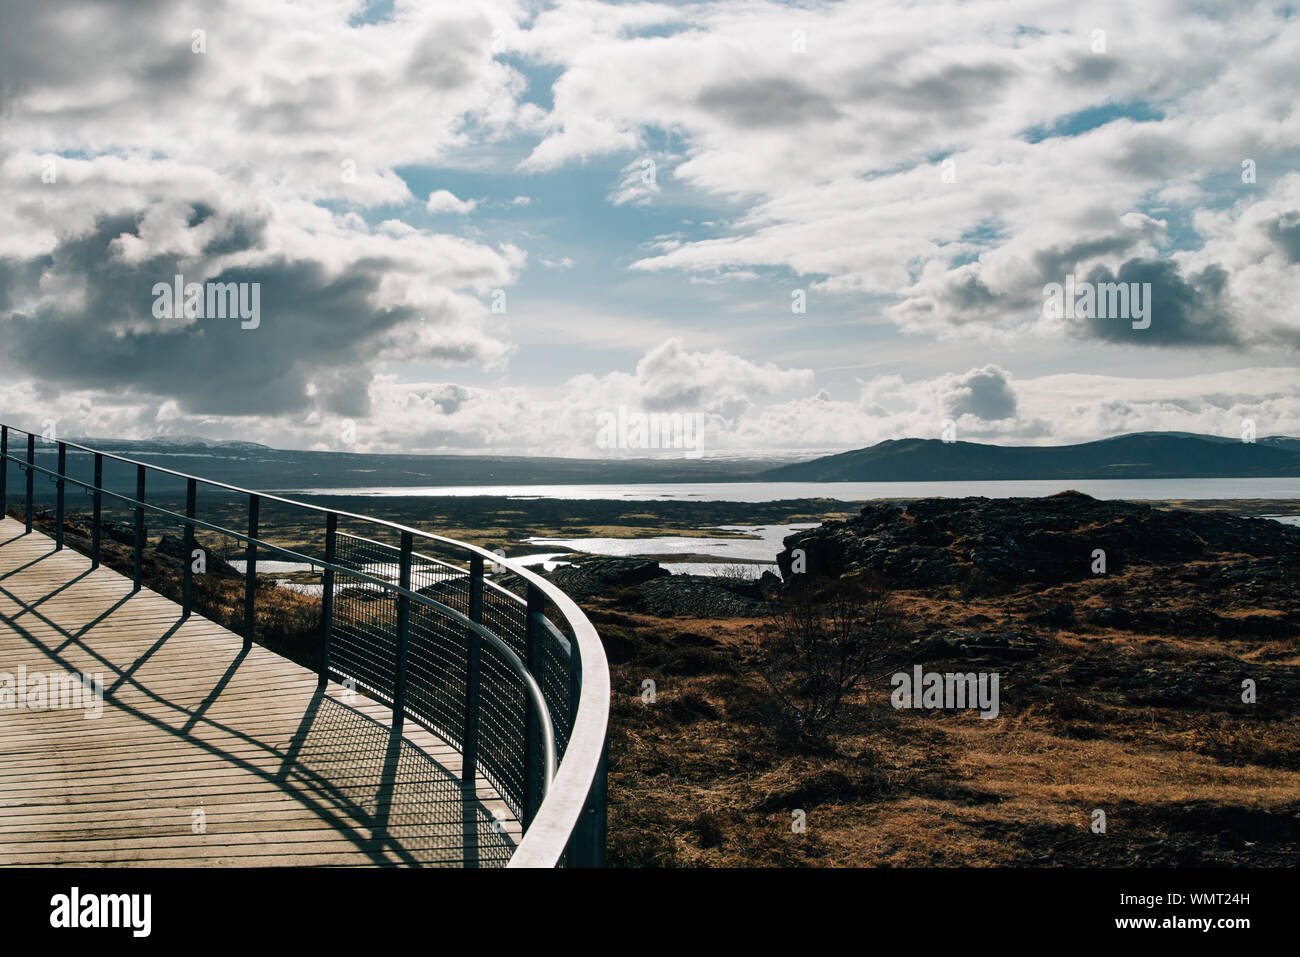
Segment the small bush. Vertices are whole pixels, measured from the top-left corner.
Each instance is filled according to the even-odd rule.
[[[841,715],[844,701],[884,659],[886,651],[898,644],[904,632],[900,612],[889,586],[878,576],[866,576],[841,581],[819,588],[810,584],[798,589],[776,607],[754,645],[754,664],[776,698],[787,725],[803,739],[822,738]]]

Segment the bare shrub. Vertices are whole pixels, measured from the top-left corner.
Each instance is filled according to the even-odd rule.
[[[902,614],[889,586],[876,576],[865,576],[819,586],[810,583],[798,588],[778,604],[765,623],[753,647],[755,668],[771,689],[790,728],[802,738],[820,738],[833,728],[840,716],[845,699],[865,682],[874,668],[879,668],[904,634]]]
[[[760,577],[764,566],[741,562],[733,562],[729,563],[719,563],[715,568],[715,577],[728,581],[744,582],[753,581]]]

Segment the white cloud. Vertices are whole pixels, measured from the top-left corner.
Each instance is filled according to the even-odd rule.
[[[711,276],[769,268],[811,277],[820,293],[884,293],[900,300],[887,314],[905,331],[1009,340],[1022,335],[1055,336],[1036,316],[1045,265],[1056,273],[1168,255],[1168,218],[1147,207],[1205,195],[1201,182],[1236,178],[1243,156],[1283,169],[1300,149],[1300,122],[1291,109],[1296,83],[1283,64],[1300,55],[1300,21],[1259,8],[1203,13],[1175,4],[1048,4],[986,0],[972,3],[871,4],[850,2],[793,11],[781,3],[730,2],[675,8],[644,3],[616,10],[583,2],[561,3],[537,18],[522,49],[525,55],[563,68],[546,134],[525,165],[539,168],[640,151],[662,130],[686,146],[672,178],[685,186],[747,207],[721,236],[678,243],[634,262],[635,269]],[[647,204],[655,190],[640,181],[635,158],[608,197],[612,204]],[[1231,279],[1225,321],[1249,330],[1259,313]],[[1072,137],[1062,119],[1091,110],[1098,127]],[[1300,330],[1293,316],[1266,335],[1293,343]],[[1249,208],[1274,187],[1263,179],[1240,199]],[[1110,43],[1103,54],[1091,49],[1095,25],[1105,24]],[[592,17],[584,42],[574,42],[574,20]],[[1173,253],[1187,282],[1192,255]],[[794,28],[806,36],[806,53],[794,52]],[[952,160],[955,179],[946,183],[940,157]],[[666,35],[644,36],[648,27],[673,27]]]
[[[646,156],[633,161],[623,169],[621,178],[608,195],[608,200],[615,206],[626,205],[641,206],[648,205],[662,191],[658,181],[660,160],[650,156]]]
[[[758,365],[726,352],[692,353],[668,342],[644,356],[633,371],[576,376],[557,389],[467,386],[444,382],[408,382],[384,373],[367,382],[368,415],[350,416],[319,408],[304,416],[276,419],[187,413],[174,402],[158,404],[126,395],[80,390],[53,395],[28,383],[0,386],[0,400],[13,424],[37,426],[52,419],[62,435],[144,437],[160,433],[246,439],[283,447],[339,449],[344,421],[355,422],[357,451],[465,451],[598,457],[609,453],[597,447],[598,416],[618,409],[704,414],[709,453],[850,449],[906,437],[939,438],[949,418],[956,422],[958,439],[1003,444],[1063,445],[1137,431],[1187,431],[1237,437],[1246,418],[1254,420],[1259,435],[1300,435],[1300,396],[1295,393],[1293,368],[1266,367],[1165,379],[1069,374],[1015,380],[1006,370],[987,367],[925,379],[884,376],[865,384],[857,398],[834,398],[824,390],[784,398],[809,386],[807,371]],[[1003,389],[1015,395],[1012,415],[989,419],[1009,410]],[[992,386],[993,403],[979,393]]]
[[[434,214],[449,213],[464,215],[473,211],[477,205],[477,200],[471,199],[461,200],[448,190],[438,190],[430,193],[425,207],[427,211]]]
[[[355,3],[107,4],[70,16],[47,5],[1,2],[0,75],[5,121],[0,146],[0,288],[8,395],[18,410],[55,409],[100,434],[171,430],[329,444],[338,415],[367,421],[376,447],[588,450],[594,410],[618,404],[707,414],[714,447],[854,447],[901,435],[935,435],[950,416],[962,435],[994,441],[1060,442],[1149,427],[1235,433],[1234,418],[1256,417],[1261,432],[1298,432],[1292,368],[1300,340],[1300,114],[1294,109],[1300,21],[1266,5],[1209,11],[1171,2],[976,0],[805,5],[748,0],[683,5],[562,0],[539,10],[515,0],[488,0],[471,8],[398,1],[387,20],[355,26]],[[404,174],[446,168],[508,175],[510,200],[463,199],[443,188],[428,194],[425,212],[465,216],[483,204],[567,215],[572,169],[595,162],[585,188],[630,232],[538,260],[546,270],[590,269],[608,252],[617,267],[566,302],[525,296],[532,322],[511,329],[488,311],[487,297],[519,281],[533,240],[556,244],[558,230],[538,217],[537,234],[427,229]],[[1092,341],[1041,316],[1041,285],[1065,274],[1157,268],[1171,304],[1145,339]],[[859,330],[892,324],[885,374],[841,399],[814,373],[768,342],[751,291],[791,275],[843,324],[833,335],[807,315],[808,350],[861,356]],[[149,313],[148,286],[177,270],[194,282],[229,274],[265,283],[263,338],[228,340],[183,322],[161,329]],[[498,371],[525,346],[565,341],[588,373],[528,389],[435,382],[454,363]],[[1239,370],[1177,378],[1154,349],[1144,377],[1060,375],[1151,344],[1214,349]],[[718,306],[705,325],[639,294],[648,284]],[[970,340],[958,363],[931,355],[934,339]],[[1035,350],[1034,379],[1013,377],[1020,346]],[[645,354],[610,372],[608,352]],[[194,24],[205,25],[206,53],[190,50]],[[1097,24],[1107,28],[1107,53],[1089,48]],[[57,400],[27,385],[38,377],[55,385]]]

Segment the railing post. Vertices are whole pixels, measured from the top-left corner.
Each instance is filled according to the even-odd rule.
[[[34,483],[35,441],[36,435],[29,433],[27,439],[26,499],[26,530],[29,534],[33,529],[34,506]]]
[[[403,590],[397,597],[397,654],[393,713],[394,727],[399,729],[404,719],[404,714],[407,674],[407,658],[409,634],[409,599]],[[413,544],[413,537],[411,532],[402,532],[401,539],[399,574],[399,587],[404,590],[409,590],[411,581],[411,564]]]
[[[62,550],[64,542],[65,494],[66,453],[66,442],[58,441],[57,447],[56,509],[55,530],[55,550]]]
[[[191,614],[192,606],[193,574],[193,553],[196,549],[194,520],[196,512],[196,480],[191,478],[187,480],[186,501],[186,512],[187,522],[184,527],[183,546],[183,582],[182,599],[183,619]]]
[[[541,715],[535,715],[528,703],[531,699],[526,699],[525,726],[525,796],[522,825],[527,830],[541,802],[542,763],[540,733]],[[544,611],[544,595],[536,585],[529,581],[526,591],[526,655],[525,666],[541,686],[541,645],[543,628],[540,619]]]
[[[334,584],[334,568],[327,566],[323,572],[322,593],[322,649],[319,682],[322,686],[328,682],[330,670],[330,648],[332,635]],[[325,561],[332,566],[336,560],[337,514],[329,511],[326,522],[326,536]]]
[[[93,473],[92,512],[92,567],[96,568],[100,566],[102,510],[102,487],[103,459],[101,453],[97,452],[94,455]]]
[[[479,722],[482,640],[477,632],[470,628],[467,638],[468,657],[462,757],[462,785],[472,793],[476,787],[477,754]],[[473,554],[470,559],[469,602],[469,617],[472,622],[481,625],[483,617],[484,559],[478,554]]]
[[[7,483],[8,461],[8,426],[0,426],[0,518],[7,517]]]
[[[137,466],[136,487],[135,532],[133,564],[133,591],[139,591],[142,586],[142,565],[143,551],[145,544],[145,530],[144,507],[146,480],[146,467],[142,464]]]
[[[249,495],[248,541],[246,547],[246,572],[244,614],[244,642],[246,648],[250,646],[254,638],[255,624],[255,598],[257,551],[257,540],[259,533],[259,517],[260,497],[254,493]]]

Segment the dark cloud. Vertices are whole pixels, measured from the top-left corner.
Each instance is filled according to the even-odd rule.
[[[316,400],[324,411],[345,417],[364,418],[370,414],[369,375],[358,374],[358,370],[343,368],[326,371],[316,376],[313,382],[316,389]]]
[[[177,96],[198,79],[203,63],[191,50],[190,27],[176,33],[174,45],[145,42],[143,38],[155,36],[160,22],[192,21],[195,26],[221,18],[226,3],[218,2],[203,5],[201,13],[190,5],[162,0],[96,0],[83,15],[74,5],[30,2],[26,0],[0,0],[0,87],[13,97],[29,89],[66,89],[83,91],[86,84],[95,84],[106,62],[121,66],[119,77],[129,77],[139,84],[139,93],[148,92],[156,109],[158,98]]]
[[[442,23],[425,34],[413,49],[406,68],[406,75],[411,81],[441,91],[454,91],[468,84],[474,76],[484,50],[491,44],[492,27],[486,19],[479,17],[447,23]]]
[[[786,78],[770,77],[750,81],[715,85],[705,88],[696,100],[700,107],[726,121],[743,128],[789,127],[837,119],[841,114],[830,99]]]
[[[196,54],[192,47],[193,37],[183,37],[171,48],[157,51],[153,58],[138,65],[133,73],[144,86],[150,89],[174,89],[179,86],[187,87],[199,80],[207,63],[205,56]]]
[[[1179,168],[1186,163],[1187,145],[1181,137],[1165,128],[1149,129],[1143,128],[1120,140],[1118,147],[1107,159],[1108,164],[1124,176],[1134,176],[1155,181],[1161,181],[1168,177],[1170,170]]]
[[[995,366],[988,366],[982,369],[973,370],[957,378],[953,383],[953,388],[943,399],[945,412],[954,418],[968,414],[987,421],[1006,419],[1015,416],[1017,409],[1017,398],[1011,387],[1006,372]]]
[[[1073,334],[1079,337],[1142,346],[1190,347],[1211,345],[1236,346],[1240,342],[1230,315],[1226,294],[1229,275],[1226,269],[1216,264],[1184,277],[1175,263],[1164,260],[1132,259],[1122,264],[1117,275],[1104,266],[1095,267],[1085,278],[1091,282],[1150,283],[1150,327],[1143,329],[1134,329],[1130,320],[1118,318],[1067,319]]]
[[[297,134],[334,132],[339,128],[340,117],[346,115],[342,107],[345,84],[337,77],[329,75],[301,77],[294,83],[291,90],[281,89],[277,91],[281,98],[270,104],[251,102],[241,103],[237,124],[240,129],[252,133],[278,135],[290,130]]]
[[[1287,261],[1293,264],[1300,263],[1300,212],[1292,211],[1280,216],[1267,226],[1269,236],[1287,256]]]
[[[999,92],[1014,75],[1014,71],[1005,65],[996,62],[976,65],[954,64],[905,84],[891,83],[880,85],[873,82],[859,86],[858,91],[904,109],[922,111],[938,111],[948,113],[963,113],[989,106],[998,101]]]
[[[974,272],[966,272],[950,281],[945,289],[945,303],[958,312],[977,311],[991,307],[998,302],[998,297]]]
[[[1067,82],[1084,86],[1099,85],[1119,77],[1124,71],[1125,65],[1119,57],[1102,54],[1080,54],[1057,68],[1058,75]]]
[[[912,313],[939,314],[948,322],[958,326],[975,323],[997,321],[1008,313],[1039,308],[1042,302],[1041,283],[1062,282],[1067,274],[1073,272],[1078,262],[1095,257],[1122,253],[1132,247],[1138,238],[1132,231],[1089,239],[1066,245],[1043,249],[1034,254],[1031,265],[1042,279],[1040,284],[1022,286],[1007,292],[994,292],[983,279],[978,268],[969,266],[953,270],[945,276],[940,286],[933,292],[931,301],[914,300],[907,305]]]
[[[471,397],[470,391],[464,387],[454,384],[444,384],[439,393],[428,393],[434,397],[441,412],[447,415],[452,415],[459,411],[462,407]]]
[[[257,216],[251,214],[239,213],[224,218],[220,223],[220,228],[203,249],[204,255],[215,256],[227,255],[245,249],[257,248],[262,244],[268,223],[265,215]]]
[[[39,281],[42,271],[49,265],[50,257],[41,257],[26,261],[0,258],[0,316],[14,309],[22,308],[25,301],[37,295]]]
[[[1053,247],[1038,251],[1033,258],[1034,265],[1046,281],[1062,282],[1065,275],[1073,271],[1079,262],[1101,256],[1121,254],[1131,248],[1139,237],[1130,232],[1088,239],[1067,245]]]
[[[848,96],[866,108],[868,118],[876,113],[889,118],[891,140],[899,145],[949,139],[954,130],[976,126],[997,110],[1016,74],[1015,69],[1003,63],[989,62],[976,64],[950,64],[914,78],[899,80],[896,67],[871,66],[866,76],[849,86]],[[878,121],[866,119],[868,126]]]
[[[13,375],[70,388],[94,388],[117,393],[176,399],[183,411],[208,414],[269,415],[298,413],[317,404],[340,414],[363,416],[374,363],[399,345],[408,359],[476,359],[474,342],[443,348],[420,347],[420,318],[435,326],[449,317],[433,309],[375,309],[370,303],[390,263],[381,258],[361,262],[335,276],[313,261],[274,259],[254,269],[230,269],[206,281],[260,283],[260,326],[244,330],[237,318],[185,320],[154,318],[152,287],[181,273],[187,282],[204,279],[187,271],[174,255],[131,262],[112,252],[113,239],[138,235],[139,216],[102,216],[88,233],[63,240],[49,256],[28,262],[0,261],[0,361]],[[254,248],[263,224],[238,214],[228,216],[200,204],[193,219],[220,223],[217,245],[229,252]],[[43,299],[34,311],[18,311],[43,281]],[[50,294],[51,290],[85,291],[83,296]]]

